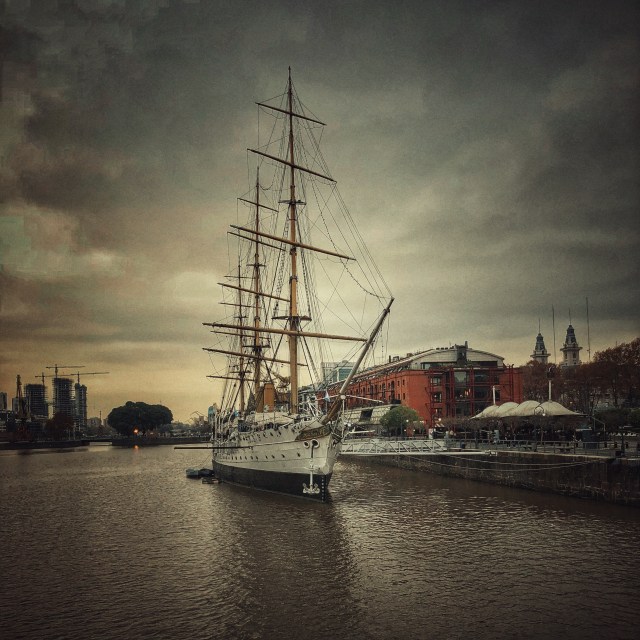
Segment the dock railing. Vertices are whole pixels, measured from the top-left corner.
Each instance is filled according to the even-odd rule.
[[[607,442],[512,440],[489,441],[485,440],[458,439],[449,437],[441,439],[414,438],[357,437],[344,439],[340,454],[347,455],[427,455],[441,453],[466,453],[494,451],[516,451],[591,456],[639,458],[640,454],[638,447],[638,440],[625,438],[624,447],[621,441],[614,440]]]
[[[479,441],[466,441],[466,449],[488,450],[534,451],[541,453],[548,453],[578,455],[588,455],[610,457],[640,457],[637,439],[625,439],[624,443],[620,440],[586,442],[577,440],[573,441],[521,440]]]

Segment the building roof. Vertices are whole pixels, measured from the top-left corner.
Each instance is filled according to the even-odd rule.
[[[376,375],[384,371],[446,367],[493,366],[500,367],[504,366],[504,357],[489,352],[473,349],[466,344],[446,347],[437,347],[406,354],[406,356],[391,356],[389,362],[365,369],[357,374],[356,378]]]

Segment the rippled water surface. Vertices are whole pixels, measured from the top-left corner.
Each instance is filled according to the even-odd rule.
[[[640,625],[640,512],[636,509],[515,490],[342,460],[336,466],[331,486],[332,502],[323,504],[223,485],[207,485],[185,478],[185,468],[210,465],[208,451],[165,448],[122,449],[92,445],[87,451],[0,455],[0,632],[5,639],[216,638],[384,639],[389,638],[637,638]]]

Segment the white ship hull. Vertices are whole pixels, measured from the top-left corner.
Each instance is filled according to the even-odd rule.
[[[247,431],[233,430],[229,437],[214,442],[213,468],[217,477],[224,481],[260,489],[295,495],[325,501],[328,496],[328,487],[341,444],[328,427],[314,420],[313,422],[283,424],[266,428],[254,427]]]

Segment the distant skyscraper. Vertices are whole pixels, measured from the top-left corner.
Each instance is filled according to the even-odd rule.
[[[322,362],[323,381],[326,385],[341,381],[347,378],[347,377],[353,368],[355,363],[346,361],[339,362]]]
[[[583,348],[578,345],[573,326],[570,324],[568,327],[565,341],[561,350],[563,354],[563,361],[560,366],[567,367],[572,367],[581,364],[579,356],[579,351]]]
[[[535,361],[543,364],[547,364],[549,356],[545,346],[543,336],[539,332],[536,338],[536,343],[533,354],[531,355],[531,359]]]

